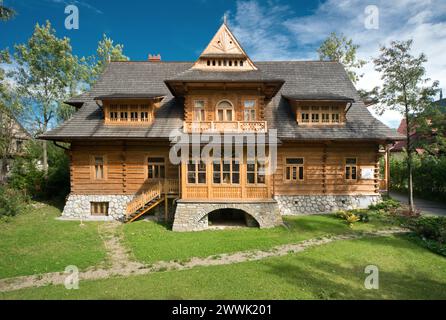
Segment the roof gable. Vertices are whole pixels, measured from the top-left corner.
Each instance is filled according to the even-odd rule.
[[[211,59],[228,59],[241,60],[245,63],[241,64],[237,63],[237,68],[231,68],[232,71],[242,71],[257,70],[257,68],[242,47],[234,35],[229,28],[226,23],[223,23],[191,69],[213,69],[217,66],[207,62]]]

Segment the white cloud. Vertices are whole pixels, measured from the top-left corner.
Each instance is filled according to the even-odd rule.
[[[442,0],[399,0],[391,1],[379,0],[372,3],[379,8],[379,29],[366,29],[364,23],[366,16],[365,9],[370,3],[358,0],[328,0],[320,4],[312,14],[304,16],[297,15],[287,6],[279,2],[270,2],[263,4],[253,0],[247,1],[239,0],[235,12],[230,15],[230,24],[236,35],[254,60],[282,60],[287,59],[296,60],[317,59],[316,50],[322,41],[332,32],[343,33],[359,45],[358,57],[368,60],[379,55],[379,46],[387,45],[393,40],[405,40],[410,38],[414,39],[413,54],[424,52],[428,58],[426,66],[427,74],[431,79],[440,81],[440,85],[446,92],[446,61],[443,56],[446,51],[446,2]],[[373,69],[373,63],[367,63],[361,72],[365,75],[357,84],[358,88],[370,89],[381,84],[380,75]],[[393,127],[400,122],[401,116],[393,112],[387,112],[382,116],[376,116],[383,122]]]

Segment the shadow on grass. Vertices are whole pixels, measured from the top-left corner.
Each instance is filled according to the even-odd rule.
[[[290,284],[296,287],[296,290],[307,291],[313,297],[317,299],[446,299],[445,282],[440,282],[434,279],[431,272],[417,270],[417,261],[413,264],[402,261],[396,265],[379,256],[357,251],[353,257],[350,252],[334,253],[340,248],[333,248],[333,258],[330,254],[321,256],[314,251],[309,251],[304,254],[295,255],[286,260],[276,260],[264,262],[269,268],[268,273],[285,280]],[[368,238],[359,240],[363,244],[372,245],[385,248],[387,246],[393,250],[396,245],[403,252],[407,250],[414,250],[412,243],[407,241],[396,241],[388,242]],[[379,269],[379,289],[365,289],[364,282],[367,276],[364,270],[367,265],[377,265]],[[353,246],[350,250],[356,250]]]

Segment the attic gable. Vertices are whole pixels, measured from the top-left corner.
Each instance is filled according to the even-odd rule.
[[[223,23],[212,39],[193,66],[192,69],[215,71],[246,71],[257,70],[257,68],[243,49],[236,38],[230,30],[226,23]]]

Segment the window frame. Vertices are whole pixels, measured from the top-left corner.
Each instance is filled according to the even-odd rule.
[[[267,182],[267,178],[266,171],[267,163],[261,164],[261,162],[257,158],[255,159],[248,159],[246,162],[246,185],[249,186],[266,186]],[[248,177],[249,174],[254,174],[254,183],[250,183]],[[259,175],[259,167],[260,167],[262,166],[264,167],[264,171],[263,175]],[[254,171],[248,169],[248,165],[254,165]],[[259,176],[263,176],[264,182],[259,182]]]
[[[165,156],[161,155],[149,155],[145,157],[145,177],[147,181],[158,181],[166,179],[167,173],[166,159]],[[149,166],[163,166],[164,168],[164,173],[162,178],[161,176],[158,178],[154,177],[150,178],[149,175],[150,173]],[[148,161],[150,160],[148,159],[157,159],[155,158],[163,159],[163,162]],[[161,172],[160,168],[158,172]],[[151,171],[154,172],[156,171]]]
[[[207,184],[208,174],[208,170],[206,162],[202,161],[189,160],[186,166],[186,184],[189,185],[193,185],[202,186]],[[189,165],[193,165],[194,167],[194,172],[193,170],[194,176],[194,182],[189,182],[189,173],[191,172],[189,169]],[[204,172],[204,178],[205,176],[204,182],[198,182],[200,181],[199,177],[200,173],[202,173]],[[204,164],[204,171],[200,170],[200,164]]]
[[[304,182],[306,179],[306,173],[305,175],[306,168],[306,164],[305,157],[299,156],[285,156],[284,160],[283,181],[287,183],[297,183]],[[302,164],[288,164],[288,159],[302,159]],[[296,179],[293,179],[293,168],[296,168]],[[287,178],[287,173],[289,167],[290,176],[290,179]],[[300,178],[300,168],[302,168],[302,178]]]
[[[218,122],[234,122],[235,120],[235,110],[234,105],[231,101],[227,99],[222,99],[224,100],[220,100],[216,105],[215,110],[215,121]],[[219,105],[224,102],[225,102],[229,103],[231,107],[220,107]],[[223,120],[220,120],[219,117],[219,110],[222,110],[223,112]],[[231,110],[231,120],[228,120],[227,115],[227,111],[230,110]]]
[[[192,121],[195,122],[201,122],[206,121],[206,104],[207,104],[205,99],[195,99],[193,100],[192,111]],[[203,104],[203,106],[201,107],[197,107],[197,102],[202,102]],[[196,116],[197,114],[201,115],[200,116],[198,120]],[[198,109],[200,109],[198,113],[197,112]]]
[[[257,99],[252,98],[248,98],[243,100],[243,121],[248,122],[252,122],[257,121]],[[251,106],[246,106],[247,101],[248,102],[253,102],[253,105]],[[248,118],[250,119],[247,119],[247,111],[248,113]]]
[[[354,156],[346,156],[348,157],[344,157],[344,171],[343,169],[344,180],[348,182],[357,182],[359,179],[359,173],[358,169],[359,165],[358,161],[358,157]],[[352,172],[353,172],[352,168],[355,168],[355,178],[347,178],[347,168],[350,168],[350,176],[352,176]],[[355,159],[355,164],[349,164],[347,163],[347,159]]]
[[[105,201],[91,201],[90,204],[90,215],[93,216],[109,216],[109,202]],[[98,212],[100,211],[106,211],[104,212]]]
[[[103,154],[93,154],[95,155],[90,155],[90,180],[93,181],[104,181],[108,179],[108,166],[107,155]],[[98,157],[102,158],[103,163],[102,164],[102,178],[97,178],[96,173],[96,158],[100,158]]]
[[[213,159],[212,164],[212,185],[221,186],[240,186],[241,184],[241,171],[242,163],[241,159],[240,159],[233,157],[230,162],[229,165],[229,171],[228,170],[224,170],[224,165],[228,165],[224,158],[218,159]],[[221,169],[217,171],[220,173],[219,176],[220,182],[215,182],[215,179],[214,179],[216,171],[214,169],[214,164],[218,164],[220,168]],[[229,183],[225,183],[223,178],[224,178],[225,173],[226,173],[229,172],[230,181]],[[233,182],[234,178],[234,174],[238,174],[238,183]],[[235,161],[237,164],[238,162],[238,171],[234,171],[233,169]]]

